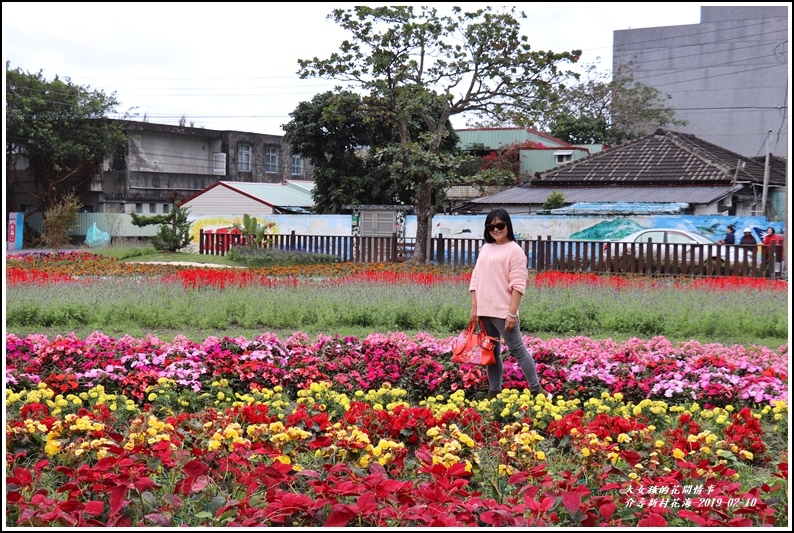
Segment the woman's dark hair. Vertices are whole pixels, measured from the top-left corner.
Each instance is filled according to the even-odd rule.
[[[775,235],[775,229],[773,227],[769,227],[768,226],[767,231],[771,230],[773,235],[774,233]]]
[[[731,224],[731,225],[726,226],[728,227],[726,228],[732,232],[735,232],[735,226]]]
[[[491,210],[486,217],[485,222],[486,229],[484,229],[484,238],[486,243],[494,243],[495,239],[491,236],[489,231],[487,230],[487,226],[492,223],[493,219],[498,217],[503,222],[506,224],[507,236],[509,241],[517,241],[514,234],[512,222],[507,211],[501,208]]]

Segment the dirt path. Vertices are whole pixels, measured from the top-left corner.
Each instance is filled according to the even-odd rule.
[[[133,261],[136,262],[150,264],[176,265],[193,266],[197,267],[218,268],[247,268],[243,266],[225,265],[209,263],[192,262],[176,261]]]

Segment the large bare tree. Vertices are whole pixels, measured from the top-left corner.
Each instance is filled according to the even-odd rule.
[[[516,114],[529,117],[541,115],[556,97],[557,86],[570,73],[560,70],[560,65],[577,61],[581,51],[559,52],[532,50],[520,27],[520,20],[527,16],[513,9],[496,11],[489,7],[469,12],[453,6],[449,14],[441,15],[435,8],[421,7],[417,14],[412,6],[374,7],[359,6],[351,9],[336,9],[328,17],[352,34],[328,59],[299,60],[301,78],[320,77],[347,82],[349,89],[362,91],[369,114],[389,123],[399,133],[397,142],[376,148],[390,163],[390,170],[411,180],[414,186],[414,205],[417,216],[417,244],[413,262],[427,262],[431,220],[438,206],[433,194],[440,186],[458,181],[457,173],[462,161],[461,157],[441,150],[450,117],[464,113],[498,121],[507,121]],[[411,119],[420,116],[427,126],[422,130],[409,127]]]

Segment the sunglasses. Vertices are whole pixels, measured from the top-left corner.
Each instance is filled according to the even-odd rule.
[[[489,233],[495,231],[493,230],[498,230],[500,231],[506,228],[506,223],[502,222],[499,223],[495,224],[489,224],[485,226],[485,228]]]

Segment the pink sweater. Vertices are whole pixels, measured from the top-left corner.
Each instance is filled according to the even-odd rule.
[[[525,291],[528,277],[527,258],[521,247],[516,242],[510,241],[501,245],[490,243],[484,245],[477,259],[472,275],[469,290],[476,293],[477,312],[478,316],[486,316],[500,318],[506,318],[510,310],[511,294],[514,289],[523,295]]]

